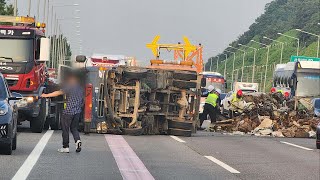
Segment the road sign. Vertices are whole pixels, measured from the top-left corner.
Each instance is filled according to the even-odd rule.
[[[303,61],[320,61],[320,58],[313,57],[299,56],[291,56],[291,58],[290,62],[297,62],[300,61],[298,62]]]

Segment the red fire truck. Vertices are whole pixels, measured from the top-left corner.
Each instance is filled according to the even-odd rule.
[[[43,92],[47,91],[47,87],[48,75],[45,63],[50,57],[50,39],[45,37],[44,29],[46,24],[36,23],[34,18],[27,17],[0,16],[0,22],[3,22],[7,24],[16,24],[14,25],[0,25],[0,71],[4,76],[9,86],[9,89],[13,92],[21,93],[22,99],[17,103],[19,110],[19,122],[27,120],[30,121],[30,126],[33,132],[39,133],[43,130],[46,120],[51,120],[55,118],[54,113],[50,114],[53,110],[55,105],[48,100],[39,97]]]

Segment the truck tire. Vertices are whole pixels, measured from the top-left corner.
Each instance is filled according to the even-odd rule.
[[[55,110],[56,108],[55,114],[57,115],[53,118],[51,118],[51,122],[50,124],[51,130],[60,130],[61,128],[60,121],[61,123],[62,110],[61,112],[60,106],[61,105],[57,104]]]
[[[13,139],[12,144],[12,150],[16,150],[17,146],[17,133]]]
[[[143,131],[144,130],[140,127],[141,128],[121,128],[122,133],[125,135],[138,136],[142,135]]]
[[[39,101],[41,101],[40,107],[40,111],[38,117],[37,117],[30,121],[31,132],[32,131],[34,133],[42,133],[44,126],[44,124],[46,120],[46,100],[47,99],[43,98]]]
[[[168,130],[168,134],[170,135],[179,136],[191,137],[192,131],[190,130],[177,129],[173,128],[169,128]]]
[[[196,88],[197,84],[196,82],[189,81],[173,80],[173,86],[181,89],[185,89]]]
[[[188,130],[192,130],[192,124],[193,126],[192,122],[182,122],[174,120],[168,120],[168,128],[177,129]]]
[[[147,77],[147,69],[144,69],[135,67],[132,67],[124,69],[123,73],[123,77],[127,80],[138,79],[142,79]]]
[[[11,142],[8,144],[4,144],[0,147],[1,151],[0,152],[6,155],[11,155],[13,150],[13,143],[11,139]]]
[[[183,80],[187,81],[192,80],[197,80],[197,76],[198,77],[196,72],[190,71],[177,71],[179,72],[174,72],[173,74],[173,78],[179,80]]]

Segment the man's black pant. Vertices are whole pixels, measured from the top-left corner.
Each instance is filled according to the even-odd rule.
[[[216,122],[217,114],[217,109],[213,106],[209,104],[206,103],[204,106],[203,112],[201,117],[200,118],[200,127],[201,127],[204,121],[205,119],[206,121],[206,119],[209,113],[209,115],[211,120],[211,124],[212,123]]]
[[[70,130],[73,136],[75,142],[81,139],[80,138],[80,137],[78,129],[79,122],[80,116],[80,114],[71,115],[65,114],[63,114],[61,120],[62,134],[63,142],[63,146],[64,148],[68,148],[69,146],[69,130]]]

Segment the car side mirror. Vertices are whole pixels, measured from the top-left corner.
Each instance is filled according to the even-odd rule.
[[[13,101],[20,100],[24,97],[19,93],[13,92],[11,94],[12,96],[8,98],[9,101]]]
[[[77,57],[76,55],[76,62],[80,63],[84,63],[87,59],[86,56],[82,55],[78,55]]]
[[[40,56],[38,62],[42,63],[50,60],[50,39],[48,38],[41,38],[40,43]]]

